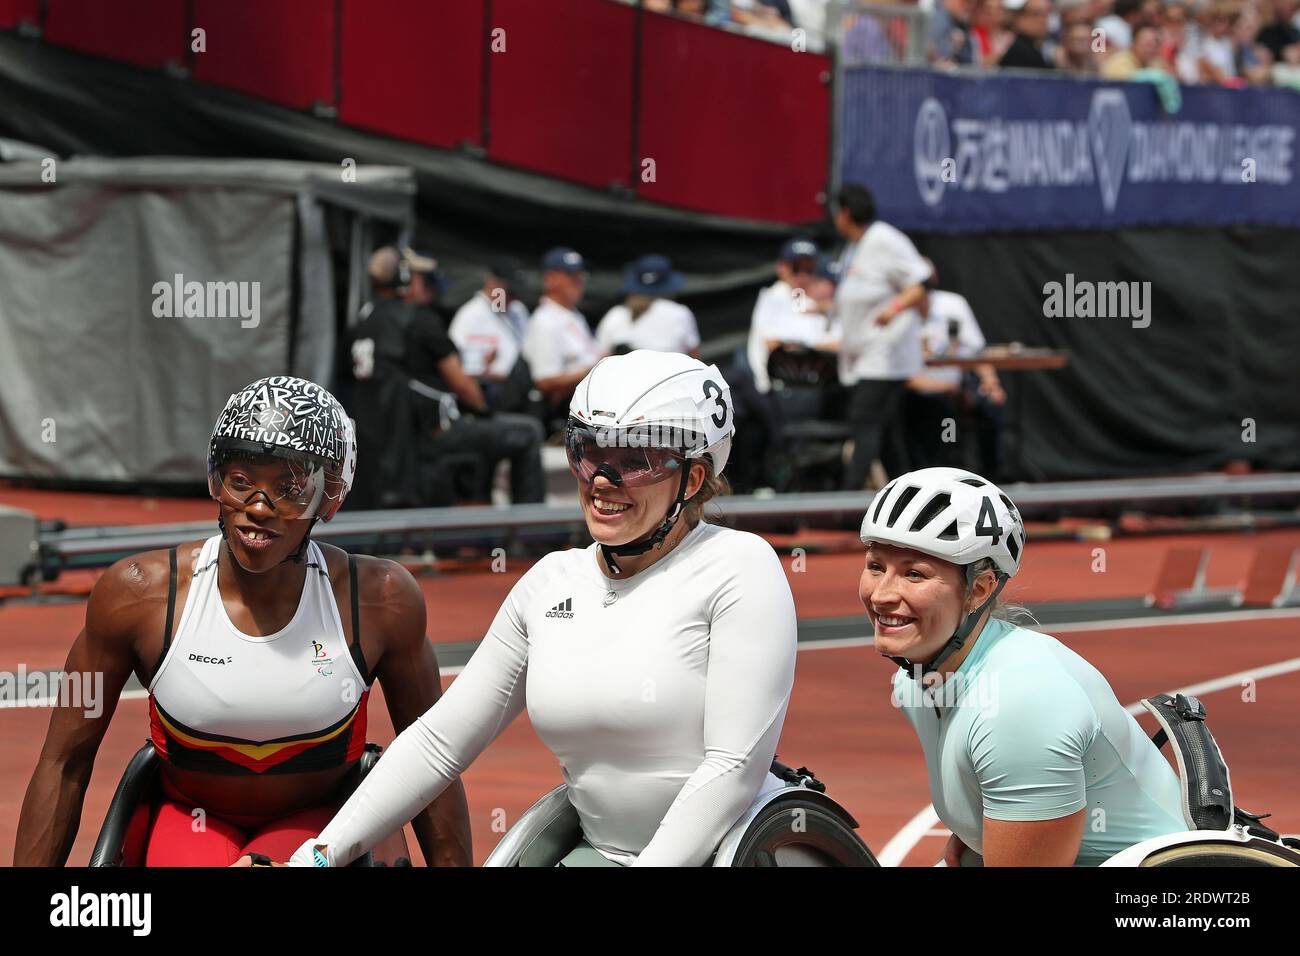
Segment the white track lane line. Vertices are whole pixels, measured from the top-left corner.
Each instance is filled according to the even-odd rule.
[[[928,806],[911,819],[886,845],[877,858],[882,866],[899,866],[920,840],[927,835],[931,825],[938,822],[938,816],[932,805]],[[1220,677],[1166,692],[1198,696],[1240,685],[1244,680],[1258,680],[1293,672],[1300,671],[1300,657]],[[1145,711],[1140,701],[1125,707],[1130,714],[1137,715]]]
[[[931,829],[940,822],[937,814],[932,805],[927,805],[924,809],[911,819],[885,846],[877,856],[877,860],[882,867],[898,867],[919,841],[928,834]]]

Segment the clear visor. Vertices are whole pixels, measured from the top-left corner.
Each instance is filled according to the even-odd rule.
[[[282,519],[308,519],[316,515],[328,496],[330,481],[323,466],[316,463],[268,456],[259,456],[254,458],[235,458],[218,462],[210,471],[208,477],[210,495],[215,499],[231,507],[243,508],[252,504],[256,496],[261,495]]]
[[[679,444],[665,447],[664,437],[648,429],[605,430],[571,422],[566,429],[566,450],[570,469],[581,482],[591,483],[599,472],[621,487],[643,487],[679,475],[687,459]]]

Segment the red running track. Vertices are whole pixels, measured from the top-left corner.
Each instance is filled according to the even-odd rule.
[[[793,700],[779,747],[783,759],[812,767],[862,824],[862,835],[877,852],[929,802],[924,764],[914,734],[888,701],[888,683],[892,667],[864,646],[800,652]],[[1189,624],[1065,634],[1061,639],[1099,666],[1125,704],[1162,690],[1191,685],[1247,669],[1300,658],[1300,616],[1231,624]],[[1300,832],[1300,736],[1295,731],[1300,705],[1299,670],[1259,681],[1249,703],[1238,685],[1204,695],[1215,734],[1229,760],[1238,802],[1251,809],[1274,812],[1273,825]],[[513,822],[534,799],[559,781],[558,766],[531,730],[525,715],[507,730],[464,776],[474,833],[476,861],[481,862],[500,837],[493,824]],[[14,833],[26,781],[37,756],[50,712],[43,710],[4,710],[0,718],[0,860],[11,861]],[[86,799],[82,826],[70,860],[84,866],[122,767],[146,737],[147,717],[144,700],[122,701],[102,747]],[[932,837],[922,840],[904,862],[926,866],[939,857],[943,839]],[[381,701],[371,703],[371,738],[385,744],[394,736]]]
[[[867,646],[801,650],[794,694],[779,750],[783,760],[812,767],[861,823],[863,836],[877,853],[930,802],[920,747],[906,722],[888,703],[888,681],[893,669]],[[1125,705],[1155,693],[1300,658],[1300,615],[1209,624],[1181,624],[1062,633],[1060,638],[1101,668]],[[1033,602],[1137,596],[1152,586],[1160,558],[1169,546],[1203,542],[1213,549],[1209,578],[1212,586],[1239,584],[1256,545],[1267,540],[1300,543],[1298,531],[1237,535],[1151,537],[1094,543],[1048,541],[1031,543],[1024,568],[1007,595],[1013,601]],[[1300,733],[1300,669],[1259,681],[1249,702],[1237,684],[1205,695],[1213,730],[1230,762],[1237,801],[1251,810],[1273,812],[1272,824],[1285,831],[1300,831]],[[560,780],[558,768],[523,716],[465,774],[478,863],[500,839],[494,825],[513,822],[533,800]],[[435,643],[480,638],[510,586],[527,568],[521,563],[498,575],[484,570],[420,578],[430,610],[430,634]],[[0,671],[59,667],[84,617],[84,599],[68,603],[0,605]],[[10,863],[20,803],[50,717],[47,710],[0,709],[0,863]],[[71,861],[84,866],[122,767],[147,736],[146,702],[136,699],[121,702],[96,763]],[[801,573],[787,568],[801,619],[862,614],[855,592],[862,559],[854,554],[812,554]],[[208,502],[186,502],[142,511],[138,499],[110,498],[90,522],[163,521],[201,518],[212,510]],[[939,856],[942,837],[924,835],[903,862],[928,866]],[[394,734],[380,699],[370,707],[371,739],[386,744]],[[0,493],[4,501],[32,508],[42,493]]]

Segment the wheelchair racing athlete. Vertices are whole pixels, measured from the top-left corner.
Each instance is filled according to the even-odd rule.
[[[565,443],[593,546],[549,553],[516,583],[471,660],[440,701],[401,734],[332,821],[293,855],[291,865],[345,866],[434,798],[527,706],[534,729],[560,762],[569,797],[580,821],[582,840],[560,860],[560,866],[701,865],[759,794],[784,785],[769,772],[792,689],[797,628],[793,599],[780,560],[762,537],[700,521],[703,504],[720,490],[734,430],[729,388],[717,369],[684,355],[639,350],[601,360],[578,385],[571,403]]]
[[[303,379],[276,375],[253,383],[231,396],[216,424],[209,447],[209,491],[219,505],[218,535],[118,561],[98,580],[89,598],[86,623],[67,657],[66,672],[103,672],[107,705],[98,719],[71,708],[56,708],[22,806],[14,865],[62,865],[71,851],[96,754],[122,691],[132,672],[149,691],[151,738],[161,762],[161,794],[135,808],[121,857],[124,865],[229,865],[249,853],[283,858],[334,815],[365,747],[368,688],[378,678],[395,728],[405,728],[440,697],[437,659],[426,635],[423,593],[406,570],[390,561],[350,555],[309,540],[314,523],[338,512],[357,468],[353,424],[328,390]],[[472,859],[464,789],[457,780],[437,801],[408,813],[427,861],[440,865],[467,865]]]
[[[948,866],[959,865],[968,848],[992,866],[1097,865],[1127,847],[1184,828],[1179,778],[1132,716],[1120,705],[1105,678],[1088,662],[1052,637],[995,617],[997,595],[1020,567],[1025,541],[1024,525],[1012,501],[985,479],[960,469],[935,467],[904,474],[885,486],[870,503],[860,533],[867,550],[859,593],[875,631],[875,648],[902,668],[893,678],[893,697],[915,729],[924,750],[934,810],[952,833],[944,857]]]

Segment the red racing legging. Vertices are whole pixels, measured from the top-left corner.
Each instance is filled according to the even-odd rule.
[[[336,805],[312,807],[284,817],[264,822],[242,817],[235,823],[211,815],[195,816],[193,806],[168,794],[153,804],[143,804],[136,809],[124,839],[123,865],[131,866],[165,867],[170,866],[228,866],[244,855],[255,852],[264,854],[275,861],[285,862],[304,842],[322,831],[337,811]]]

